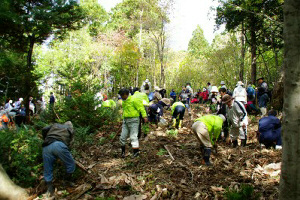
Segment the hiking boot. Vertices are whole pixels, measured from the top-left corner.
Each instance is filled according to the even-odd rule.
[[[52,182],[46,182],[47,188],[47,192],[45,193],[49,196],[53,196],[54,194],[54,190],[55,192],[54,187]]]
[[[138,157],[140,153],[140,150],[138,149],[133,149],[133,157]]]
[[[203,158],[206,166],[212,166],[212,164],[210,162],[211,148],[204,148],[204,157]]]
[[[125,146],[121,146],[121,151],[122,149],[121,156],[123,158],[125,158]]]
[[[235,140],[233,141],[232,142],[232,147],[235,148],[238,146],[238,142],[239,141]]]

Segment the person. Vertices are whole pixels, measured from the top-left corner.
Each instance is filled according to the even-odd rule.
[[[19,100],[18,101],[14,103],[14,108],[15,110],[19,110],[21,107],[22,101],[23,103],[23,98],[19,98]]]
[[[141,92],[144,93],[149,94],[151,90],[151,83],[147,78],[143,83],[141,87]]]
[[[277,149],[281,149],[282,142],[281,137],[281,124],[280,120],[276,117],[277,113],[275,110],[270,110],[267,117],[264,117],[259,120],[259,125],[258,129],[259,133],[259,141],[260,143],[265,145],[266,149],[267,148],[273,147]]]
[[[251,84],[249,84],[246,91],[247,95],[247,100],[250,101],[255,101],[255,90]]]
[[[158,103],[158,100],[159,102],[162,98],[161,93],[160,95],[160,91],[161,89],[157,86],[154,87],[155,90],[153,99],[153,103]]]
[[[212,86],[211,92],[209,96],[210,104],[210,109],[213,113],[217,112],[218,108],[217,102],[219,101],[220,97],[218,94],[218,88],[216,86]]]
[[[159,93],[160,93],[162,98],[165,98],[166,96],[166,90],[162,88],[163,89],[160,89]]]
[[[192,126],[192,129],[194,133],[199,141],[201,145],[201,151],[203,148],[203,159],[204,163],[208,166],[211,166],[210,160],[211,148],[214,146],[216,149],[216,143],[221,133],[223,123],[227,119],[221,114],[217,116],[215,115],[207,115],[196,119]]]
[[[173,100],[173,102],[176,102],[176,97],[177,97],[175,92],[173,88],[170,93],[170,96]]]
[[[203,88],[203,92],[200,93],[201,103],[206,103],[208,100],[209,93],[206,88]]]
[[[241,102],[237,101],[234,100],[234,98],[227,94],[223,96],[222,101],[223,103],[227,105],[226,110],[226,117],[230,126],[230,136],[234,149],[238,144],[238,140],[237,142],[238,136],[241,140],[241,144],[242,146],[246,146],[247,138],[247,131],[248,119],[246,110],[244,106]]]
[[[189,104],[189,100],[190,92],[187,88],[183,86],[182,90],[179,96],[179,100],[183,103],[188,110],[189,114],[191,114],[191,110]]]
[[[110,99],[102,102],[102,107],[114,109],[116,108],[116,102],[114,100]]]
[[[150,105],[149,110],[149,121],[152,122],[158,123],[163,115],[163,109],[166,107],[170,107],[171,101],[171,100],[167,98],[165,98],[161,99],[157,104],[154,104]]]
[[[222,114],[226,119],[226,104],[225,105],[222,101],[222,97],[223,99],[224,95],[226,95],[227,90],[228,89],[220,87],[219,92],[221,96],[220,100],[218,102],[218,110],[217,115],[218,115]],[[222,129],[224,135],[223,140],[223,142],[224,140],[225,142],[228,137],[228,131],[229,133],[228,127],[228,123],[227,119],[224,121]]]
[[[210,94],[212,87],[210,82],[208,82],[207,85],[207,90],[209,94]]]
[[[221,84],[221,88],[225,88],[227,91],[227,88],[224,81],[221,81],[220,86]]]
[[[173,122],[172,126],[175,128],[176,128],[176,124],[178,123],[178,126],[179,130],[182,126],[182,125],[185,109],[185,105],[181,102],[175,102],[171,107],[172,120]]]
[[[191,101],[193,93],[193,88],[192,90],[191,85],[192,84],[188,83],[186,84],[186,88],[189,93],[189,98],[188,99],[190,105]]]
[[[37,100],[36,109],[36,113],[38,114],[42,113],[45,109],[45,104],[42,97]]]
[[[126,142],[128,135],[130,136],[131,144],[131,145],[133,149],[133,157],[135,157],[139,156],[139,148],[138,133],[140,116],[140,112],[143,118],[145,123],[148,121],[146,111],[142,103],[137,97],[133,96],[129,96],[129,90],[127,89],[120,89],[119,93],[122,99],[123,116],[123,120],[122,129],[120,140],[121,146],[121,157],[125,158],[125,148]]]
[[[50,98],[49,103],[52,107],[53,106],[55,102],[55,98],[53,92],[50,92]]]
[[[5,103],[4,108],[6,112],[10,112],[13,108],[12,104],[12,100],[8,99],[6,101],[6,105]]]
[[[54,123],[54,124],[43,128],[42,133],[44,141],[42,145],[43,146],[43,150],[42,154],[43,156],[44,174],[44,178],[47,185],[47,192],[51,197],[54,193],[54,187],[52,182],[53,180],[53,165],[57,157],[58,158],[63,161],[66,167],[66,174],[65,178],[67,182],[70,186],[74,186],[74,183],[72,183],[72,175],[75,170],[75,162],[69,149],[74,136],[74,131],[72,123],[68,121],[63,124],[58,123]]]
[[[269,100],[268,90],[268,86],[266,82],[265,82],[263,77],[262,77],[258,79],[257,78],[258,86],[258,91],[257,95],[259,107],[261,111],[262,116],[265,116],[267,113],[267,104]]]
[[[148,97],[146,93],[141,93],[138,87],[135,87],[133,90],[134,93],[133,96],[139,99],[142,103],[145,108],[146,112],[147,112],[149,105],[149,101]],[[140,115],[139,126],[138,139],[140,139],[142,135],[142,126],[143,118],[141,112]],[[144,136],[146,136],[145,134]]]
[[[247,103],[247,93],[245,88],[243,87],[244,85],[242,81],[238,81],[236,85],[236,87],[233,92],[233,96],[231,97],[235,98],[235,101],[239,101],[240,102],[245,106]]]
[[[24,103],[22,103],[20,108],[17,112],[15,116],[15,124],[18,126],[16,127],[20,127],[23,123],[24,125],[26,121],[26,109]]]

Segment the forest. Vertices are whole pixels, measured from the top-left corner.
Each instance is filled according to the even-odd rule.
[[[0,131],[0,183],[0,199],[94,199],[98,200],[189,199],[300,199],[298,174],[300,140],[297,135],[299,131],[300,79],[299,71],[300,3],[296,0],[215,0],[217,6],[211,7],[209,13],[214,15],[215,30],[226,29],[210,42],[205,38],[203,27],[196,25],[186,50],[174,50],[170,44],[171,37],[169,27],[177,0],[122,0],[110,10],[106,10],[99,0],[0,0],[0,111],[1,120]],[[53,144],[58,144],[49,135],[54,126],[67,127],[69,120],[72,126],[66,129],[71,138],[71,145],[66,144],[64,136],[58,140],[65,146],[74,166],[71,179],[67,162],[60,157],[51,169],[52,181],[48,182],[46,149]],[[280,144],[262,145],[260,126],[275,111],[281,128]],[[247,119],[246,124],[238,125],[239,139],[233,139],[234,115],[229,117],[230,101],[238,102],[236,92],[241,87],[245,93],[244,107],[236,108],[244,112]],[[220,117],[217,113],[226,117],[227,131],[223,120],[218,135],[216,128],[211,132],[206,123],[209,146],[193,127],[207,116]],[[137,146],[129,125],[136,116],[139,121],[140,130],[143,136],[137,139]],[[182,118],[173,117],[179,104],[184,107]],[[136,95],[135,90],[146,96],[147,104]],[[205,159],[207,147],[212,166],[208,166]],[[128,125],[130,142],[123,138]],[[49,198],[49,191],[52,186],[53,191]],[[243,129],[245,138],[240,136]],[[263,96],[267,96],[263,106]],[[268,84],[264,91],[263,84]],[[188,93],[185,101],[184,92]],[[222,113],[222,106],[227,113]],[[268,125],[275,123],[273,119]],[[254,92],[252,97],[249,90]]]

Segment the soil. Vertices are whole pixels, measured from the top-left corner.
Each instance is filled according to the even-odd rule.
[[[224,194],[228,190],[239,190],[244,183],[253,186],[255,194],[259,194],[261,199],[278,199],[279,181],[280,173],[270,176],[264,167],[272,163],[281,163],[281,150],[268,150],[261,147],[256,138],[257,125],[258,117],[251,116],[252,121],[248,127],[248,139],[246,147],[233,148],[225,142],[219,142],[217,150],[213,150],[211,157],[212,167],[208,167],[202,164],[202,157],[199,144],[191,129],[192,122],[206,111],[204,107],[197,106],[192,109],[192,116],[186,112],[182,127],[176,136],[168,134],[169,127],[158,127],[154,124],[150,124],[150,130],[148,136],[140,140],[141,153],[139,157],[133,159],[131,148],[128,144],[126,148],[127,153],[125,158],[120,157],[121,151],[119,141],[119,137],[121,130],[121,123],[114,123],[101,128],[94,139],[96,145],[84,145],[75,151],[80,152],[74,157],[80,166],[81,173],[75,182],[76,187],[63,188],[60,179],[54,182],[57,189],[55,199],[123,199],[127,200],[142,199],[202,199],[226,199]],[[39,186],[33,192],[32,199],[43,199],[42,194],[46,190]],[[163,117],[171,123],[171,114],[167,111]],[[100,144],[101,138],[110,138],[105,142]],[[113,132],[119,133],[112,138]]]

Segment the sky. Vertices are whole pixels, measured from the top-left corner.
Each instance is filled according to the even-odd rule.
[[[225,29],[223,27],[215,33],[214,30],[215,26],[214,19],[214,15],[212,10],[210,13],[210,7],[218,5],[216,1],[210,0],[174,0],[174,8],[171,14],[170,19],[171,21],[168,27],[170,38],[169,44],[172,49],[177,51],[180,50],[187,50],[188,43],[192,36],[192,33],[196,28],[198,24],[203,29],[205,38],[211,43],[217,33],[219,33]],[[98,0],[101,5],[108,11],[118,3],[122,2],[122,0]]]

